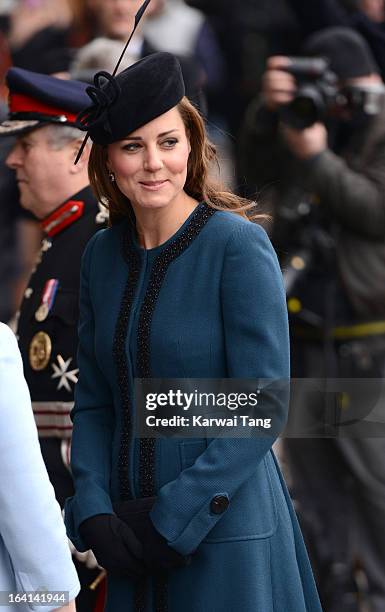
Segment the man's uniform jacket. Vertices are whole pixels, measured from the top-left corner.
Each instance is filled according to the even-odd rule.
[[[38,261],[27,287],[21,307],[17,331],[20,349],[22,354],[26,379],[30,389],[35,417],[41,438],[53,437],[63,439],[70,439],[72,426],[69,414],[73,404],[73,394],[77,376],[77,327],[79,312],[78,303],[79,299],[80,265],[81,257],[87,243],[94,233],[104,225],[97,222],[102,220],[102,214],[91,192],[90,188],[86,188],[62,205],[42,223],[45,233]],[[49,280],[53,286],[55,293],[49,312],[44,311],[45,294],[49,300]]]

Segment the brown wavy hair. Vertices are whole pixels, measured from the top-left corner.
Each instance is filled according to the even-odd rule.
[[[256,203],[236,195],[210,177],[210,168],[218,162],[215,146],[209,141],[202,116],[189,100],[184,96],[177,106],[185,127],[191,146],[191,151],[188,162],[187,177],[184,189],[187,194],[200,202],[204,201],[210,206],[218,210],[229,210],[251,220],[261,220],[266,219],[266,215],[255,213]],[[99,201],[106,205],[109,210],[109,224],[112,225],[126,218],[132,218],[132,211],[129,200],[119,189],[115,183],[110,181],[107,166],[107,147],[93,143],[89,163],[89,177],[92,189]]]

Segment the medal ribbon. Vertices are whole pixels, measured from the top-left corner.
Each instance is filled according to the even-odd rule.
[[[47,308],[47,314],[49,313],[53,305],[59,284],[59,279],[49,279],[45,284],[42,296],[41,305],[45,305]]]

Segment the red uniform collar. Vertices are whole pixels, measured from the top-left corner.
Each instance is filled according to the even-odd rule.
[[[51,238],[73,223],[83,215],[84,207],[84,202],[82,201],[69,200],[62,205],[41,221],[41,226],[45,233]]]

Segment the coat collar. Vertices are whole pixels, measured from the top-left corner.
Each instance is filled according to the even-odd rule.
[[[161,244],[151,249],[145,249],[139,244],[135,224],[135,219],[129,219],[127,226],[128,227],[126,239],[126,244],[129,243],[130,249],[142,254],[146,253],[146,255],[152,259],[159,255],[164,251],[168,249],[173,245],[173,250],[179,244],[181,236],[186,235],[190,235],[192,229],[200,219],[211,215],[212,208],[211,210],[205,203],[199,203],[186,219],[178,230],[167,240]]]

